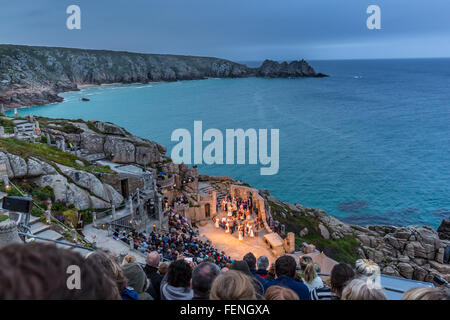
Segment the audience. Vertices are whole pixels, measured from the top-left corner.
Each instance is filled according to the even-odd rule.
[[[300,300],[311,300],[309,290],[305,284],[295,281],[294,278],[296,275],[296,261],[292,256],[288,255],[283,255],[276,260],[275,265],[275,269],[276,279],[271,281],[266,282],[264,286],[265,290],[269,288],[274,285],[286,287],[294,291],[298,296]]]
[[[353,279],[350,283],[346,285],[342,292],[341,300],[387,300],[386,296],[381,288],[380,289],[373,287],[369,284],[371,283],[370,279],[364,277],[360,278]]]
[[[87,256],[86,260],[101,267],[103,272],[111,278],[115,282],[118,289],[120,293],[122,300],[138,300],[138,294],[132,287],[128,287],[127,284],[128,283],[121,266],[117,258],[113,253],[109,251],[97,250]]]
[[[169,264],[165,263],[162,263],[159,267],[158,269],[158,273],[163,277],[167,274],[168,270]]]
[[[269,287],[266,292],[264,298],[266,300],[299,300],[299,298],[297,294],[292,290],[288,288],[274,285],[274,286]]]
[[[136,262],[136,258],[132,255],[129,254],[125,256],[122,262],[122,265],[124,265],[128,263],[135,262]]]
[[[333,267],[331,273],[330,277],[330,281],[331,287],[325,287],[311,290],[311,300],[338,300],[341,298],[342,292],[346,284],[354,278],[355,274],[352,268],[347,264],[343,263],[339,263]]]
[[[193,292],[190,285],[191,278],[192,274],[192,270],[190,265],[186,261],[182,260],[178,260],[173,262],[169,265],[168,271],[161,283],[161,300],[191,300],[193,297]]]
[[[194,295],[193,300],[208,300],[212,284],[216,278],[221,272],[220,268],[216,264],[209,262],[204,262],[195,267],[192,273],[191,286],[193,290]]]
[[[146,264],[144,268],[144,271],[147,277],[150,281],[149,288],[148,286],[147,292],[156,300],[161,300],[160,293],[160,288],[162,277],[162,275],[158,273],[158,267],[160,263],[160,255],[155,251],[153,251],[147,255],[146,260]]]
[[[210,299],[213,300],[257,300],[256,292],[254,286],[254,281],[247,275],[243,272],[238,271],[234,270],[230,270],[230,271],[223,273],[217,277],[213,283],[211,288]]]
[[[420,288],[415,288],[407,290],[402,296],[402,300],[450,300],[450,293],[448,288],[432,288],[418,287]]]
[[[128,281],[128,285],[132,287],[138,294],[138,300],[153,300],[152,296],[148,293],[146,291],[148,287],[150,282],[147,278],[145,273],[141,266],[135,262],[131,262],[126,264],[122,266],[124,274]]]
[[[120,300],[119,290],[116,284],[103,269],[100,265],[86,260],[79,254],[70,250],[57,248],[54,244],[45,244],[37,243],[27,244],[15,243],[0,247],[0,293],[0,300],[91,300],[95,299],[110,300]],[[71,281],[71,275],[80,275],[80,281]],[[72,270],[69,266],[77,266],[80,270]],[[68,286],[68,282],[74,286],[72,291]]]

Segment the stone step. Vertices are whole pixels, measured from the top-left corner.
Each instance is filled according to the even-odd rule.
[[[36,223],[40,222],[40,218],[38,217],[37,217],[30,215],[30,219],[29,224],[31,226]]]
[[[40,233],[38,236],[47,238],[51,240],[59,240],[63,239],[63,235],[53,230],[47,230],[45,231]],[[45,240],[37,239],[35,240],[38,242],[46,242]]]
[[[39,221],[40,222],[36,222],[32,224],[31,225],[31,229],[33,233],[33,234],[38,235],[43,232],[50,229],[50,225],[48,225]]]

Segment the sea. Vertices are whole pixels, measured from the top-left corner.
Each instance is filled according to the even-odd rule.
[[[124,127],[133,134],[155,141],[167,147],[169,157],[176,142],[171,141],[172,131],[182,128],[193,132],[194,121],[202,120],[203,129],[216,128],[225,133],[225,129],[279,129],[279,171],[276,175],[261,176],[260,165],[241,164],[229,165],[198,165],[200,173],[219,176],[231,176],[260,189],[267,189],[278,199],[324,210],[346,222],[361,225],[373,224],[438,226],[444,218],[450,218],[450,59],[399,59],[395,60],[365,60],[309,61],[316,71],[331,75],[327,78],[272,79],[251,78],[241,79],[211,79],[195,81],[88,87],[78,92],[63,93],[64,102],[55,104],[19,109],[20,116],[31,114],[45,117],[109,121]],[[89,98],[90,102],[81,102],[82,97]],[[252,67],[259,62],[245,62]]]

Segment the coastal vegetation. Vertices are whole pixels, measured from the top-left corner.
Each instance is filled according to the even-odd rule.
[[[81,170],[93,173],[113,173],[109,166],[97,166],[91,165],[85,160],[70,153],[64,152],[53,146],[47,144],[37,143],[33,143],[13,138],[0,138],[0,148],[4,149],[25,159],[29,159],[30,157],[34,157],[49,163],[55,163]]]

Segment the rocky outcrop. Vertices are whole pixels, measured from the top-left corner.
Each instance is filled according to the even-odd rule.
[[[8,107],[15,107],[35,105],[42,105],[64,100],[57,93],[74,90],[78,90],[78,85],[89,84],[132,83],[145,83],[153,81],[170,81],[203,79],[211,77],[220,78],[259,77],[315,77],[324,75],[318,74],[304,60],[287,63],[280,63],[268,60],[259,68],[252,68],[223,59],[200,57],[169,55],[143,54],[124,52],[59,48],[6,45],[0,45],[0,103]],[[118,135],[118,132],[108,132],[109,128],[105,126],[104,133]]]
[[[441,224],[437,229],[439,237],[444,240],[450,240],[450,219],[445,219],[447,220],[443,220]]]

